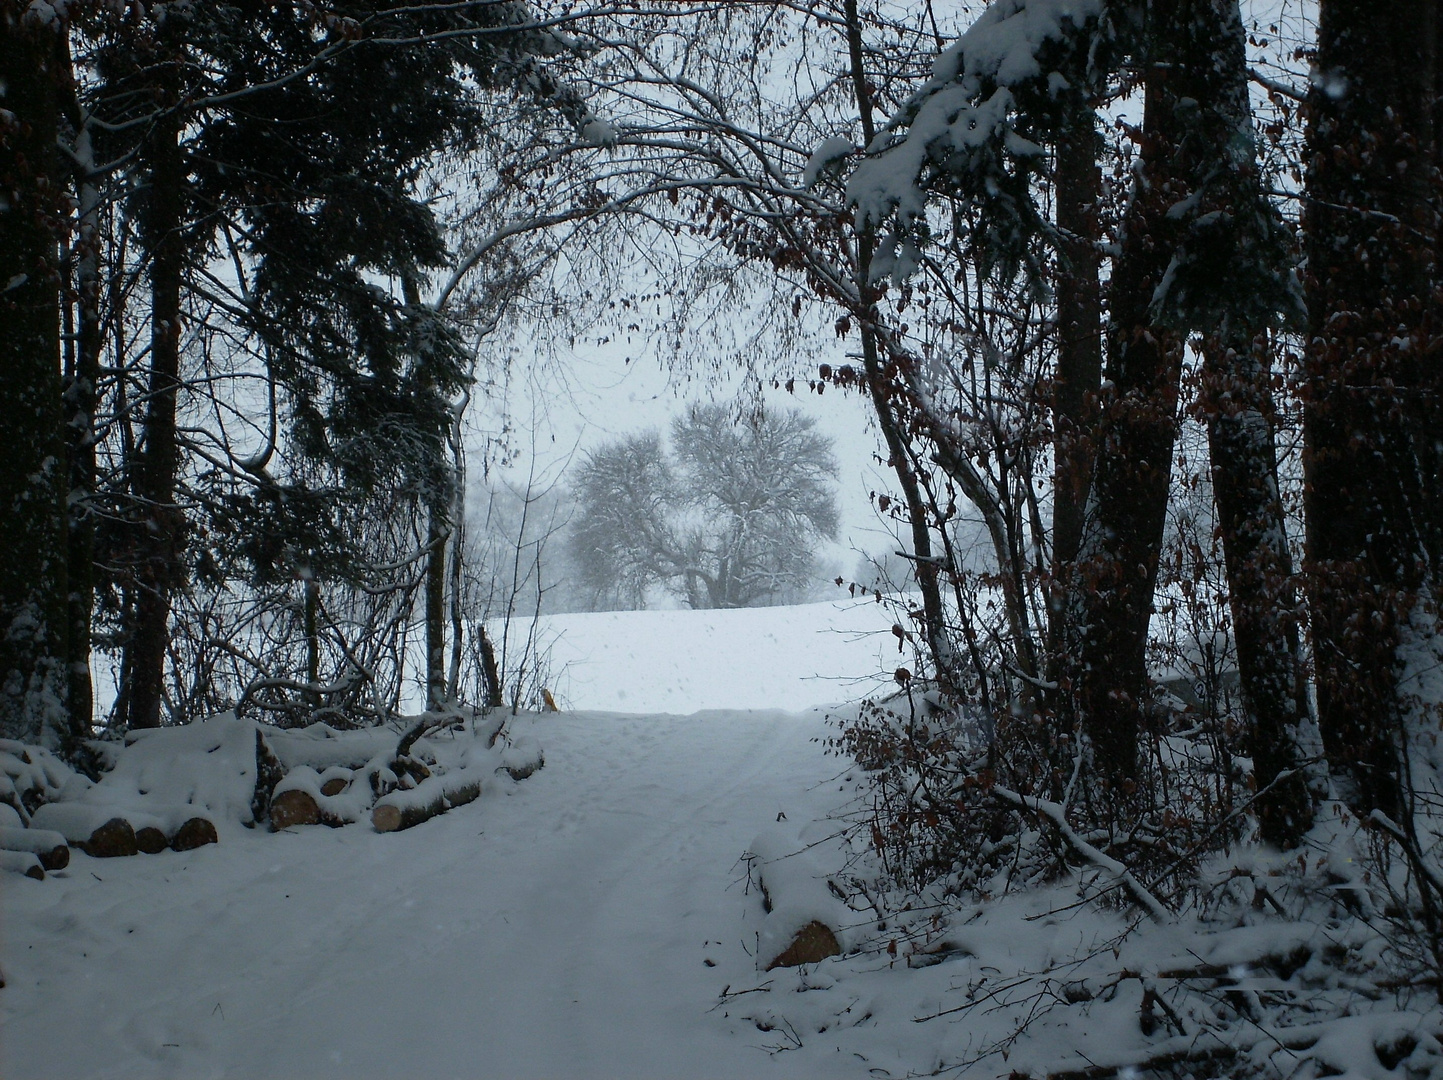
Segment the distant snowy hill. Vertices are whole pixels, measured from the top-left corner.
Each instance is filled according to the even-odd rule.
[[[897,667],[912,661],[898,653],[892,608],[867,599],[801,605],[724,610],[624,611],[543,616],[536,627],[544,681],[564,709],[684,714],[707,709],[796,709],[856,700],[890,681]],[[513,658],[527,637],[530,619],[512,624],[509,647]]]

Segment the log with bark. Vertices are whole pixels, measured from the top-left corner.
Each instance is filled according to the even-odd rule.
[[[213,822],[203,817],[191,817],[183,822],[171,837],[169,842],[171,850],[181,852],[192,850],[210,844],[218,843],[217,829]]]
[[[544,755],[540,746],[535,739],[528,736],[523,736],[516,739],[504,752],[502,758],[502,767],[515,781],[525,780],[545,765]]]
[[[478,797],[482,784],[481,778],[473,772],[464,769],[448,774],[429,777],[410,790],[397,790],[381,798],[372,811],[372,822],[378,832],[389,832],[410,828],[452,808],[472,801]]]
[[[12,871],[36,880],[45,880],[45,871],[38,857],[32,853],[6,850],[0,850],[0,871]]]
[[[65,837],[58,832],[42,829],[32,829],[8,827],[0,827],[0,850],[32,854],[37,857],[45,870],[51,871],[65,868],[69,861],[69,850]]]
[[[132,824],[112,809],[79,803],[51,803],[38,808],[31,820],[31,828],[57,831],[73,846],[96,858],[128,856],[138,854],[140,850]]]

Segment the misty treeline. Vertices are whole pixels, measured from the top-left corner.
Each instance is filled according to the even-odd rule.
[[[741,370],[750,389],[858,393],[870,404],[893,486],[875,497],[910,575],[896,633],[917,652],[897,673],[901,701],[849,736],[897,771],[894,835],[957,848],[1046,808],[1110,859],[1142,860],[1169,881],[1252,816],[1269,843],[1297,844],[1324,784],[1398,842],[1431,911],[1441,902],[1428,858],[1436,806],[1423,743],[1436,720],[1441,416],[1437,351],[1438,12],[1435,2],[1281,4],[1247,25],[1235,0],[998,0],[943,25],[931,5],[753,2],[585,6],[5,2],[4,281],[5,729],[89,734],[89,650],[118,666],[114,728],[187,720],[238,702],[306,716],[376,716],[392,708],[419,609],[430,700],[495,697],[496,669],[466,635],[461,419],[470,400],[503,384],[508,340],[584,345],[588,332],[644,337],[696,377]],[[1193,683],[1190,713],[1169,709],[1148,674],[1165,666]]]
[[[797,411],[760,411],[739,420],[727,405],[693,405],[672,422],[669,449],[656,431],[642,432],[599,447],[585,456],[574,480],[576,511],[566,536],[576,598],[586,609],[646,607],[651,592],[661,587],[692,609],[742,607],[802,601],[815,593],[820,580],[816,547],[837,537],[838,517],[833,483],[837,470],[828,438],[815,431],[815,422]]]

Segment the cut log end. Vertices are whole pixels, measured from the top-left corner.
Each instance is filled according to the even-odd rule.
[[[45,880],[45,871],[36,855],[29,852],[21,852],[6,850],[0,850],[0,869],[9,870],[35,880]]]
[[[840,955],[841,949],[832,930],[819,921],[813,920],[799,930],[788,947],[767,965],[766,971],[779,967],[786,967],[817,963],[831,956]]]
[[[192,850],[210,844],[219,843],[215,824],[206,818],[194,817],[184,822],[169,841],[172,851],[181,852]]]
[[[402,826],[403,815],[400,808],[392,805],[385,804],[374,807],[372,814],[372,824],[378,832],[390,832],[399,830]]]
[[[129,822],[121,818],[112,818],[93,831],[87,840],[77,845],[87,854],[96,858],[124,857],[136,855],[140,851],[135,831]]]
[[[319,807],[314,798],[307,792],[297,789],[292,789],[275,796],[270,803],[270,819],[272,831],[278,831],[296,825],[309,825],[318,824],[321,819]]]
[[[347,788],[347,781],[339,777],[333,777],[325,782],[321,788],[321,793],[327,797],[333,797],[342,793]]]
[[[50,871],[64,869],[69,863],[69,847],[63,834],[51,830],[31,828],[0,826],[0,850],[33,854],[38,858],[43,869]]]
[[[156,854],[167,849],[169,843],[162,830],[153,826],[144,826],[135,831],[135,841],[140,852],[147,854]]]

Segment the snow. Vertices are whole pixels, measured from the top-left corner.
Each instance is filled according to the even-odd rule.
[[[1126,1076],[1151,1054],[1221,1047],[1274,1076],[1443,1077],[1439,1010],[1387,994],[1376,1007],[1356,991],[1385,951],[1381,936],[1319,897],[1345,886],[1367,902],[1361,850],[1343,815],[1328,809],[1306,859],[1248,848],[1205,870],[1224,919],[1151,921],[1132,909],[1080,902],[1112,879],[1088,864],[1049,886],[977,901],[929,896],[879,917],[843,871],[859,856],[834,814],[857,808],[863,774],[824,749],[830,709],[809,706],[859,693],[845,680],[860,660],[885,670],[893,640],[879,606],[852,604],[721,612],[660,612],[556,617],[544,627],[570,650],[568,693],[587,702],[667,701],[670,713],[578,711],[517,716],[494,748],[489,726],[433,732],[412,753],[440,768],[433,789],[482,771],[479,798],[404,831],[379,834],[365,820],[340,828],[245,829],[234,777],[255,730],[232,718],[137,738],[107,779],[72,803],[83,807],[106,787],[227,811],[220,842],[190,851],[101,860],[73,850],[69,866],[37,882],[0,868],[0,1074],[8,1079],[82,1077],[899,1077],[976,1064],[966,1076],[1036,1075],[1101,1063]],[[348,734],[312,729],[265,737],[303,791],[373,764],[400,731]],[[790,933],[813,918],[832,927],[848,955],[801,967],[764,969]],[[220,761],[209,778],[165,775],[186,739],[193,753]],[[1316,904],[1317,918],[1279,919],[1260,899]],[[1236,1001],[1251,1002],[1258,1018],[1227,1027],[1218,1017]],[[761,691],[794,704],[790,712],[738,705]],[[518,783],[505,770],[544,751],[545,766]]]
[[[197,851],[101,861],[74,852],[71,867],[43,882],[4,878],[0,1071],[5,1077],[306,1076],[565,1076],[800,1075],[758,1053],[708,1017],[726,978],[703,964],[708,949],[751,969],[740,943],[750,905],[738,881],[740,857],[760,824],[784,810],[800,815],[818,803],[795,789],[822,780],[834,766],[813,744],[821,719],[774,712],[730,712],[678,718],[581,713],[525,719],[519,728],[545,744],[548,765],[520,785],[498,776],[476,802],[406,832],[380,835],[363,826],[238,833]]]
[[[850,139],[842,136],[831,136],[822,141],[809,157],[802,174],[802,187],[813,188],[823,172],[854,151],[854,147]]]
[[[1102,13],[1102,0],[994,0],[960,37],[935,59],[932,79],[923,85],[867,147],[869,157],[858,165],[847,184],[847,203],[856,207],[859,221],[883,222],[894,212],[903,224],[924,218],[927,195],[919,179],[927,162],[948,162],[997,140],[1013,157],[1030,158],[1043,153],[1040,146],[1015,134],[1011,127],[1015,89],[1042,79],[1052,95],[1068,85],[1061,72],[1044,73],[1038,56],[1045,46],[1076,33]]]
[[[795,708],[856,695],[855,672],[880,670],[895,642],[884,606],[861,602],[726,612],[657,612],[559,616],[543,622],[568,676],[562,692],[584,703],[690,713],[652,716],[587,711],[516,718],[502,759],[522,761],[544,750],[546,766],[521,783],[489,774],[476,801],[407,831],[380,835],[363,822],[343,828],[294,827],[279,834],[242,828],[254,782],[254,725],[233,718],[140,736],[88,798],[151,790],[167,802],[204,804],[222,827],[221,843],[188,852],[99,860],[73,850],[70,866],[37,883],[10,873],[0,879],[0,1074],[6,1077],[499,1076],[837,1075],[835,1060],[775,1064],[715,1009],[724,986],[758,974],[753,953],[763,913],[742,859],[757,833],[780,814],[800,823],[824,817],[838,793],[829,781],[840,767],[816,742],[827,734],[822,713],[746,709],[771,699]],[[352,765],[323,729],[266,737],[298,787],[318,790],[326,769]],[[172,776],[164,766],[184,750],[214,763],[205,775]],[[468,734],[427,738],[443,761],[468,751]]]
[[[897,615],[889,605],[859,599],[804,605],[705,611],[672,610],[583,613],[541,617],[536,626],[542,669],[550,674],[547,685],[563,708],[651,713],[687,713],[705,709],[805,709],[814,705],[855,700],[890,682],[898,663],[897,642],[890,632]],[[531,620],[518,620],[509,628],[510,655],[516,655],[531,630]],[[502,641],[501,627],[492,627],[494,640]]]

